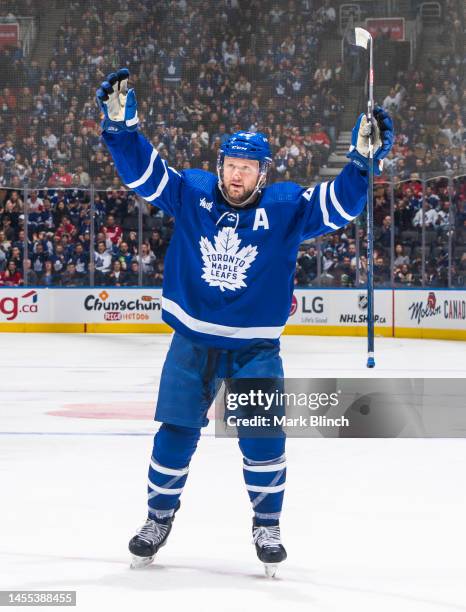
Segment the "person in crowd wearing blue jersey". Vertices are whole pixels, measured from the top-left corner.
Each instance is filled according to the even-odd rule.
[[[189,464],[198,442],[201,428],[208,424],[207,412],[216,392],[216,379],[283,379],[279,342],[291,305],[297,254],[301,241],[340,229],[360,214],[366,204],[369,127],[365,115],[359,116],[353,131],[348,163],[335,180],[308,187],[289,182],[265,186],[272,157],[267,137],[260,133],[238,132],[225,139],[219,150],[217,175],[198,169],[188,169],[180,173],[170,167],[138,129],[137,103],[134,89],[128,89],[129,70],[121,69],[109,75],[97,91],[97,99],[103,113],[102,135],[124,183],[146,200],[175,218],[175,228],[165,259],[162,307],[162,317],[175,331],[163,368],[155,417],[162,424],[155,436],[149,471],[147,521],[129,543],[134,567],[147,565],[167,539],[188,474]],[[239,444],[243,457],[244,478],[253,508],[253,536],[258,557],[273,575],[277,564],[287,557],[281,541],[279,523],[286,480],[285,437],[280,429],[270,436],[253,435],[238,429]],[[393,128],[389,114],[377,107],[374,112],[375,172],[380,173],[383,159],[392,148]]]

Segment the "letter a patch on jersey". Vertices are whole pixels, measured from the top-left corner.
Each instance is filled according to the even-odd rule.
[[[268,218],[266,212],[264,208],[258,208],[256,211],[254,223],[253,227],[253,231],[255,231],[262,227],[266,230],[270,229],[269,228],[269,223]]]
[[[245,282],[246,276],[246,272],[255,259],[258,253],[256,246],[250,245],[240,248],[241,241],[238,235],[232,227],[223,227],[214,238],[214,246],[207,237],[202,237],[199,243],[201,250],[204,265],[202,277],[210,286],[218,286],[222,292],[227,289],[232,291],[247,286]]]

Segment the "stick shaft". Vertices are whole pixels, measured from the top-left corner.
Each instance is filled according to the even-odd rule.
[[[368,349],[368,367],[373,367],[374,353],[374,289],[373,266],[373,249],[374,227],[373,195],[374,175],[373,161],[374,153],[374,145],[372,129],[369,138],[369,169],[367,199],[367,327]],[[373,46],[371,38],[368,45],[369,49],[368,101],[367,112],[367,118],[372,127],[373,119],[373,86],[374,82],[373,61]]]

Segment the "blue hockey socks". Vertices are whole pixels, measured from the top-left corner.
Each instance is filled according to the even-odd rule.
[[[246,486],[255,516],[255,524],[259,526],[269,526],[278,524],[280,517],[285,489],[286,477],[285,438],[248,438],[238,440],[243,454],[243,474]]]
[[[166,522],[175,512],[188,475],[190,460],[196,449],[200,434],[200,429],[171,425],[163,423],[154,438],[154,444],[150,464],[148,478],[148,517],[159,522]]]

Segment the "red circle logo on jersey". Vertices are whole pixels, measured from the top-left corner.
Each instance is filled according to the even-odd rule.
[[[298,303],[296,298],[294,294],[292,297],[292,302],[291,304],[289,316],[293,316],[296,312],[298,307]]]

